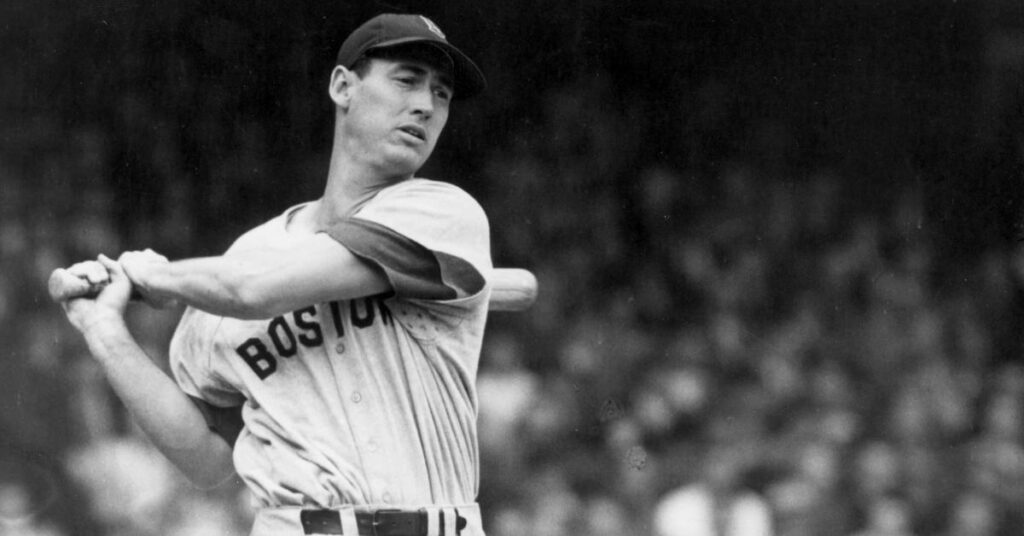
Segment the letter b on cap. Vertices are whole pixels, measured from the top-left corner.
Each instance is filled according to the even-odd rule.
[[[420,16],[420,18],[424,23],[430,31],[437,35],[442,39],[446,39],[446,37],[439,27],[431,20],[424,16]]]

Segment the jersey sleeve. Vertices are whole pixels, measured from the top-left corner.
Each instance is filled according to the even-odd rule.
[[[244,396],[218,377],[217,372],[211,369],[212,338],[221,320],[189,307],[183,315],[171,343],[170,354],[170,366],[172,374],[179,387],[193,402],[203,415],[209,429],[224,439],[229,445],[233,445],[242,428],[241,407],[245,401]]]
[[[244,395],[231,387],[227,381],[221,379],[217,371],[213,369],[212,359],[214,335],[219,325],[220,318],[189,307],[183,315],[171,341],[170,350],[170,367],[173,378],[184,393],[193,398],[202,400],[216,407],[231,407],[243,405],[245,401]]]
[[[387,276],[397,297],[405,299],[458,300],[479,295],[486,288],[486,275],[491,271],[489,228],[485,213],[477,202],[464,191],[450,184],[420,179],[414,179],[384,190],[354,216],[331,227],[328,234],[355,254],[379,267]]]

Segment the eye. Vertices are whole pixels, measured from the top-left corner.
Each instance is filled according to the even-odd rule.
[[[445,101],[449,101],[451,98],[451,91],[445,88],[441,87],[435,89],[434,92],[435,96]]]

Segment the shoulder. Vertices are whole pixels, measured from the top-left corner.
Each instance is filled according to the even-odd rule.
[[[367,208],[371,208],[375,205],[404,205],[414,208],[431,211],[442,211],[448,214],[459,214],[477,216],[486,219],[485,213],[479,202],[463,189],[453,184],[447,182],[422,178],[412,178],[390,186],[382,190]]]
[[[464,242],[478,249],[486,249],[490,231],[488,219],[481,205],[465,191],[449,183],[424,179],[410,179],[381,190],[373,200],[362,207],[351,219],[352,223],[365,223],[382,226],[433,249],[435,246],[448,249],[440,243]]]

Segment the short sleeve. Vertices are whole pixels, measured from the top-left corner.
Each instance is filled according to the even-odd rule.
[[[199,399],[217,407],[231,407],[243,405],[245,397],[226,382],[219,379],[216,371],[211,369],[211,359],[214,336],[221,319],[193,308],[188,308],[182,316],[171,342],[170,349],[170,370],[176,382],[183,392],[191,397]]]
[[[489,228],[485,213],[477,202],[464,191],[450,184],[422,179],[412,179],[383,190],[354,216],[331,227],[327,233],[355,254],[379,267],[389,279],[397,297],[406,299],[455,300],[474,296],[485,290],[487,273],[491,270]]]

